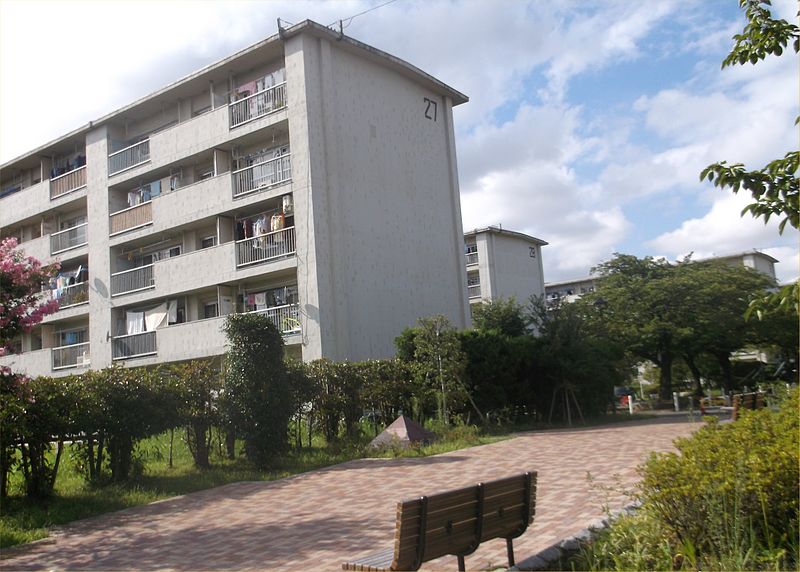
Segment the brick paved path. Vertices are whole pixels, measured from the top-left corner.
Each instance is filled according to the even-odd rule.
[[[232,484],[71,524],[49,541],[10,551],[0,563],[2,570],[34,569],[127,570],[337,570],[345,559],[392,546],[395,503],[402,499],[468,485],[529,470],[539,471],[539,490],[535,523],[515,544],[518,562],[600,518],[605,495],[597,486],[630,485],[636,480],[635,466],[652,450],[671,450],[674,437],[686,435],[698,427],[684,416],[674,416],[596,428],[526,433],[506,441],[421,459],[359,460],[272,482],[249,482]],[[483,544],[466,562],[469,569],[505,565],[505,542],[497,540]],[[423,566],[423,570],[456,569],[455,558],[447,557]],[[626,503],[621,495],[611,494],[611,509]],[[595,485],[586,479],[590,472]]]

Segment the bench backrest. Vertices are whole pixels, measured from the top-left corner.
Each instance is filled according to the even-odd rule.
[[[398,503],[395,544],[392,570],[416,570],[424,562],[446,555],[467,555],[474,551],[482,541],[497,538],[514,538],[522,534],[533,520],[535,512],[536,486],[536,472],[530,472],[519,475],[442,493],[405,501]]]

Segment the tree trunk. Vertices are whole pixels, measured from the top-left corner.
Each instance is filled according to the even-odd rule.
[[[236,435],[233,429],[226,430],[225,441],[227,457],[230,460],[234,460],[236,456],[235,445]]]
[[[659,391],[659,397],[661,400],[672,401],[672,386],[671,382],[672,378],[672,370],[673,356],[669,353],[660,353],[657,364],[660,369],[660,373],[659,380],[660,384]]]
[[[733,374],[730,359],[730,354],[726,352],[721,352],[716,354],[715,355],[721,368],[723,387],[728,395],[733,389]]]
[[[702,388],[700,371],[696,364],[694,360],[694,356],[689,355],[685,355],[684,360],[692,375],[694,383],[693,393],[699,397],[703,395]]]

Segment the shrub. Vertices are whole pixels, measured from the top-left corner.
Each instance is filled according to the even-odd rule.
[[[260,314],[241,314],[228,316],[224,328],[230,347],[225,363],[224,403],[226,412],[234,428],[244,440],[245,456],[259,468],[268,467],[275,456],[288,449],[288,424],[293,412],[293,393],[283,356],[283,340],[280,332],[270,319]]]
[[[798,527],[798,483],[800,479],[800,454],[798,408],[798,392],[796,388],[776,412],[765,410],[744,412],[736,422],[727,424],[710,423],[691,437],[677,440],[678,453],[653,454],[642,468],[641,496],[644,503],[663,523],[665,527],[683,546],[691,546],[700,556],[720,560],[749,550],[766,560],[780,560],[789,556],[797,541]],[[754,560],[751,564],[765,564]]]

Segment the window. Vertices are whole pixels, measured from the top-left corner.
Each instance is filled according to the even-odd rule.
[[[217,302],[210,302],[204,304],[204,318],[214,318],[218,316],[218,306]]]
[[[215,246],[217,244],[217,240],[216,236],[210,236],[203,238],[201,241],[201,249],[203,249]]]

